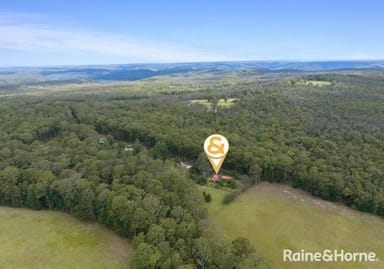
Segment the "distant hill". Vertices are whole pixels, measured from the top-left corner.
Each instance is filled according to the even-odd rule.
[[[262,72],[304,72],[340,70],[384,70],[384,60],[380,61],[318,61],[306,62],[284,61],[266,61],[210,62],[182,63],[142,64],[101,65],[85,66],[68,66],[46,67],[37,67],[0,68],[0,83],[10,75],[15,76],[19,74],[34,74],[39,81],[44,80],[69,80],[78,79],[94,81],[132,81],[139,80],[156,76],[171,75],[200,71],[206,71],[210,72],[228,70],[254,70]]]

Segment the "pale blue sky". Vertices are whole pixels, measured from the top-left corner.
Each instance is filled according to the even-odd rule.
[[[314,1],[280,1],[276,0],[254,1],[237,0],[231,1],[200,0],[188,1],[112,1],[88,1],[0,0],[0,66],[17,66],[132,63],[143,62],[169,62],[243,60],[333,60],[384,59],[384,2],[371,0],[361,1],[330,0]]]

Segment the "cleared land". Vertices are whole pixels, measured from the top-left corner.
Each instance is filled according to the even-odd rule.
[[[307,85],[320,86],[328,86],[332,84],[330,81],[324,81],[308,80],[310,81],[306,81],[305,84],[305,85],[309,86]]]
[[[111,232],[99,225],[92,223],[84,223],[66,214],[58,212],[36,211],[0,207],[0,269],[37,269],[54,268],[58,269],[70,268],[74,269],[79,268],[83,269],[92,268],[109,268],[113,269],[124,268],[129,268],[130,256],[132,251],[128,241]]]
[[[238,98],[228,98],[227,100],[223,99],[219,99],[218,103],[217,104],[218,107],[229,107],[235,104],[238,100]],[[205,105],[210,109],[212,109],[212,103],[206,99],[199,99],[195,100],[190,100],[190,103],[193,104],[198,104]]]
[[[244,193],[230,205],[223,206],[221,202],[227,191],[205,187],[204,191],[211,193],[213,200],[207,205],[211,221],[217,231],[224,237],[230,240],[238,236],[246,237],[255,245],[259,254],[263,257],[272,269],[309,268],[347,269],[362,268],[372,269],[377,268],[384,268],[384,222],[382,218],[352,210],[344,206],[314,198],[303,192],[284,185],[262,183]],[[303,249],[307,251],[322,251],[326,249],[342,249],[353,252],[372,251],[378,255],[379,261],[371,263],[348,262],[344,263],[296,263],[282,262],[282,252],[286,248],[296,251]]]
[[[317,87],[328,86],[332,85],[332,82],[330,81],[311,80],[304,80],[302,79],[296,82],[298,86],[313,86]]]

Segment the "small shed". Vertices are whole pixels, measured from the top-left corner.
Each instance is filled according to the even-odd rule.
[[[105,142],[107,137],[104,135],[100,135],[99,138],[99,144],[105,144]]]
[[[180,162],[180,166],[181,166],[187,169],[191,169],[193,165],[193,162],[187,162],[183,163],[185,162]]]
[[[124,150],[127,151],[128,151],[132,152],[133,150],[133,145],[132,144],[129,144],[125,145],[125,146]]]

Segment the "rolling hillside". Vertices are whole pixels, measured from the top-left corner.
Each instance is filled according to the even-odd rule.
[[[213,199],[208,208],[211,222],[223,237],[230,239],[240,236],[247,238],[255,245],[259,255],[263,256],[270,269],[301,269],[316,268],[352,269],[356,268],[365,269],[384,268],[384,222],[382,218],[355,211],[344,206],[329,202],[310,196],[303,192],[284,185],[263,182],[252,188],[242,195],[230,205],[223,206],[221,202],[226,191],[218,189],[204,188],[205,191],[211,193]],[[326,249],[341,249],[352,252],[373,251],[378,255],[379,261],[371,263],[337,263],[283,262],[283,249],[314,251],[322,251]]]

